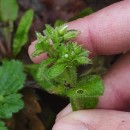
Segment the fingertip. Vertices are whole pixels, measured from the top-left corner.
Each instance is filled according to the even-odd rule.
[[[115,129],[122,130],[128,130],[130,127],[130,117],[128,112],[124,112],[112,110],[103,110],[99,109],[101,110],[94,109],[96,110],[86,110],[76,111],[72,113],[71,113],[60,120],[54,124],[52,130],[93,130],[97,129],[104,130],[117,130]]]
[[[56,118],[56,123],[58,121],[65,116],[71,113],[72,111],[71,105],[69,104],[59,113],[58,114]]]
[[[82,120],[78,119],[76,119],[77,113],[78,112],[74,112],[64,117],[55,123],[52,129],[53,130],[88,130],[87,125],[85,125],[85,124]]]
[[[40,56],[33,57],[32,54],[34,51],[34,47],[36,43],[36,41],[33,41],[30,45],[28,49],[28,53],[30,58],[34,63],[38,64],[39,63],[43,60],[47,58],[47,54],[45,53],[38,55]]]

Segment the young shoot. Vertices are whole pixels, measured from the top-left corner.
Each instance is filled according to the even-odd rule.
[[[35,45],[35,49],[32,55],[35,57],[43,53],[47,54],[48,58],[44,60],[41,62],[37,71],[36,79],[41,86],[47,91],[50,93],[57,94],[63,96],[69,97],[70,99],[71,105],[73,110],[77,110],[95,108],[98,102],[98,97],[103,95],[103,83],[99,75],[93,74],[86,75],[82,76],[77,73],[77,69],[82,65],[90,64],[91,60],[88,57],[89,53],[90,52],[85,49],[78,43],[74,42],[72,42],[72,39],[76,37],[78,35],[80,35],[79,31],[75,30],[68,30],[67,25],[62,25],[54,28],[49,25],[45,25],[45,29],[42,34],[37,32],[36,34],[37,36],[37,42]]]

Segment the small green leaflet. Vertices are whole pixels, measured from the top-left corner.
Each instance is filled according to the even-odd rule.
[[[22,48],[26,43],[28,39],[28,34],[31,24],[32,24],[33,16],[34,13],[33,10],[29,9],[31,10],[29,10],[26,12],[25,13],[22,17],[20,21],[16,32],[13,40],[13,53],[15,57],[18,53],[19,53]]]
[[[93,13],[94,12],[92,8],[88,7],[89,8],[86,8],[81,11],[75,16],[68,21],[71,21],[76,20],[76,19],[84,17]]]
[[[101,79],[98,75],[89,75],[87,76],[86,76],[80,79],[77,84],[77,87],[73,88],[68,90],[68,93],[67,93],[70,98],[71,105],[73,110],[77,110],[88,109],[95,108],[97,106],[98,100],[98,96],[102,96],[103,92],[103,83]]]
[[[34,78],[38,85],[39,85],[45,90],[50,93],[56,94],[64,96],[66,96],[66,88],[65,87],[60,85],[61,86],[54,85],[51,83],[50,82],[49,78],[48,80],[43,76],[45,76],[43,71],[41,70],[43,69],[38,67],[41,65],[37,64],[30,64],[32,65],[28,65],[26,66],[26,70],[29,74],[30,72],[30,75]],[[45,63],[44,61],[46,60],[43,61],[45,65]],[[48,64],[47,61],[46,63]],[[37,74],[38,72],[38,76]]]
[[[65,24],[66,23],[62,20],[59,19],[55,21],[54,26],[55,27]]]
[[[76,37],[80,32],[76,30],[72,30],[68,31],[65,35],[64,33],[64,40],[68,40]]]
[[[68,93],[67,93],[70,98],[71,105],[73,110],[79,110],[86,109],[95,108],[97,106],[98,100],[98,96],[102,96],[103,94],[103,82],[99,76],[97,75],[88,75],[86,76],[81,78],[78,82],[77,87],[73,88],[68,90]]]
[[[70,89],[69,88],[68,95],[70,97],[95,97],[102,96],[103,94],[104,89],[103,86],[103,82],[101,78],[99,77],[101,76],[95,75],[88,75],[86,76],[85,76],[79,79],[77,85],[77,87]]]
[[[22,63],[18,61],[13,60],[11,61],[4,61],[2,65],[3,66],[0,66],[0,98],[0,118],[5,119],[7,119],[11,117],[13,113],[15,113],[19,111],[19,110],[23,108],[24,104],[22,100],[21,99],[21,94],[18,93],[18,91],[22,89],[24,85],[25,79],[25,74],[23,72],[23,67]]]
[[[0,121],[0,130],[8,130],[3,121]]]
[[[35,45],[35,52],[33,52],[32,56],[34,57],[40,55],[41,53],[45,53],[47,49],[50,45],[49,45],[46,37],[42,37],[44,36],[40,33],[36,32],[37,40],[36,44]]]
[[[51,64],[52,62],[53,64],[54,59],[49,58],[45,60],[39,65],[31,65],[27,67],[29,67],[28,70],[29,72],[37,82],[40,86],[44,86],[44,88],[47,92],[48,91],[53,88],[55,87],[55,86],[52,81],[48,78],[47,73],[47,66]]]
[[[66,65],[65,64],[61,64],[55,63],[52,67],[48,68],[47,75],[49,79],[53,79],[60,75],[61,74],[62,74],[66,67]]]
[[[15,21],[18,15],[18,7],[17,0],[0,0],[0,20],[4,22],[6,22]]]

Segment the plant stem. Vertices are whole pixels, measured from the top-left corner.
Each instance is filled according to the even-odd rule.
[[[13,25],[12,21],[9,21],[9,26],[7,30],[7,36],[8,40],[7,38],[7,44],[8,54],[11,54],[11,42],[12,34],[11,34],[13,30]]]
[[[8,55],[10,58],[11,50],[11,42],[12,34],[11,34],[13,30],[13,22],[11,21],[9,21],[9,25],[3,29],[5,34],[6,42],[7,43],[6,45],[7,47]]]
[[[77,79],[76,68],[74,67],[70,67],[66,68],[66,69],[64,73],[66,73],[64,75],[66,79],[67,83],[68,85],[69,83],[71,88],[72,88],[76,86]]]
[[[0,53],[1,51],[2,55],[6,55],[6,51],[4,45],[3,46],[1,39],[0,42]]]
[[[96,107],[98,102],[98,98],[96,97],[74,97],[72,98],[71,96],[70,100],[73,111],[87,109],[91,109]]]

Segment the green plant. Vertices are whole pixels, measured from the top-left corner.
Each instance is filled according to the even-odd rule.
[[[32,55],[34,57],[39,55],[42,53],[47,53],[48,58],[42,61],[40,65],[33,66],[35,69],[38,68],[37,73],[36,75],[32,70],[31,72],[34,77],[39,84],[47,91],[50,93],[57,94],[62,96],[66,96],[70,98],[71,105],[73,110],[87,109],[96,107],[96,106],[98,102],[98,96],[101,96],[103,93],[103,83],[99,75],[93,74],[81,75],[77,73],[77,70],[80,65],[89,64],[93,62],[88,58],[89,52],[82,47],[82,46],[75,42],[69,41],[74,38],[81,33],[75,30],[69,30],[67,29],[67,25],[62,25],[54,28],[48,25],[45,25],[46,29],[43,31],[44,35],[41,35],[43,34],[37,32],[37,42],[35,45],[35,50]]]
[[[18,17],[18,13],[19,7],[17,1],[18,0],[0,0],[0,21],[1,23],[0,27],[0,31],[2,34],[4,40],[3,45],[1,42],[0,45],[0,53],[4,55],[4,57],[0,59],[1,62],[2,60],[2,65],[0,65],[0,130],[7,130],[3,121],[4,120],[11,118],[13,114],[17,112],[24,107],[24,104],[21,98],[22,96],[17,92],[20,90],[24,87],[24,83],[26,78],[24,73],[23,70],[23,65],[20,61],[16,60],[8,60],[14,58],[18,55],[22,48],[27,42],[28,38],[28,34],[33,18],[33,10],[31,9],[25,12],[20,20],[18,25],[16,29],[14,27],[14,23]]]
[[[2,23],[0,27],[1,27],[0,30],[5,40],[5,45],[1,44],[0,46],[0,50],[2,54],[3,52],[5,56],[10,58],[11,57],[16,57],[21,50],[23,46],[27,43],[28,38],[28,34],[30,27],[32,23],[33,18],[33,14],[34,14],[32,9],[26,11],[20,20],[17,28],[15,32],[14,25],[14,23],[16,20],[18,16],[18,11],[19,7],[17,1],[18,0],[0,0],[0,22]],[[15,33],[14,34],[14,35],[11,34]],[[6,47],[7,49],[7,50],[5,49]]]
[[[12,114],[17,112],[21,109],[23,108],[24,104],[22,100],[21,99],[21,94],[18,93],[18,91],[22,89],[24,85],[25,79],[25,74],[23,72],[23,68],[22,63],[18,61],[13,60],[11,61],[4,61],[2,65],[3,66],[0,66],[0,97],[0,129],[2,130],[6,129],[4,128],[4,124],[1,120],[4,119],[8,119],[12,117]]]

